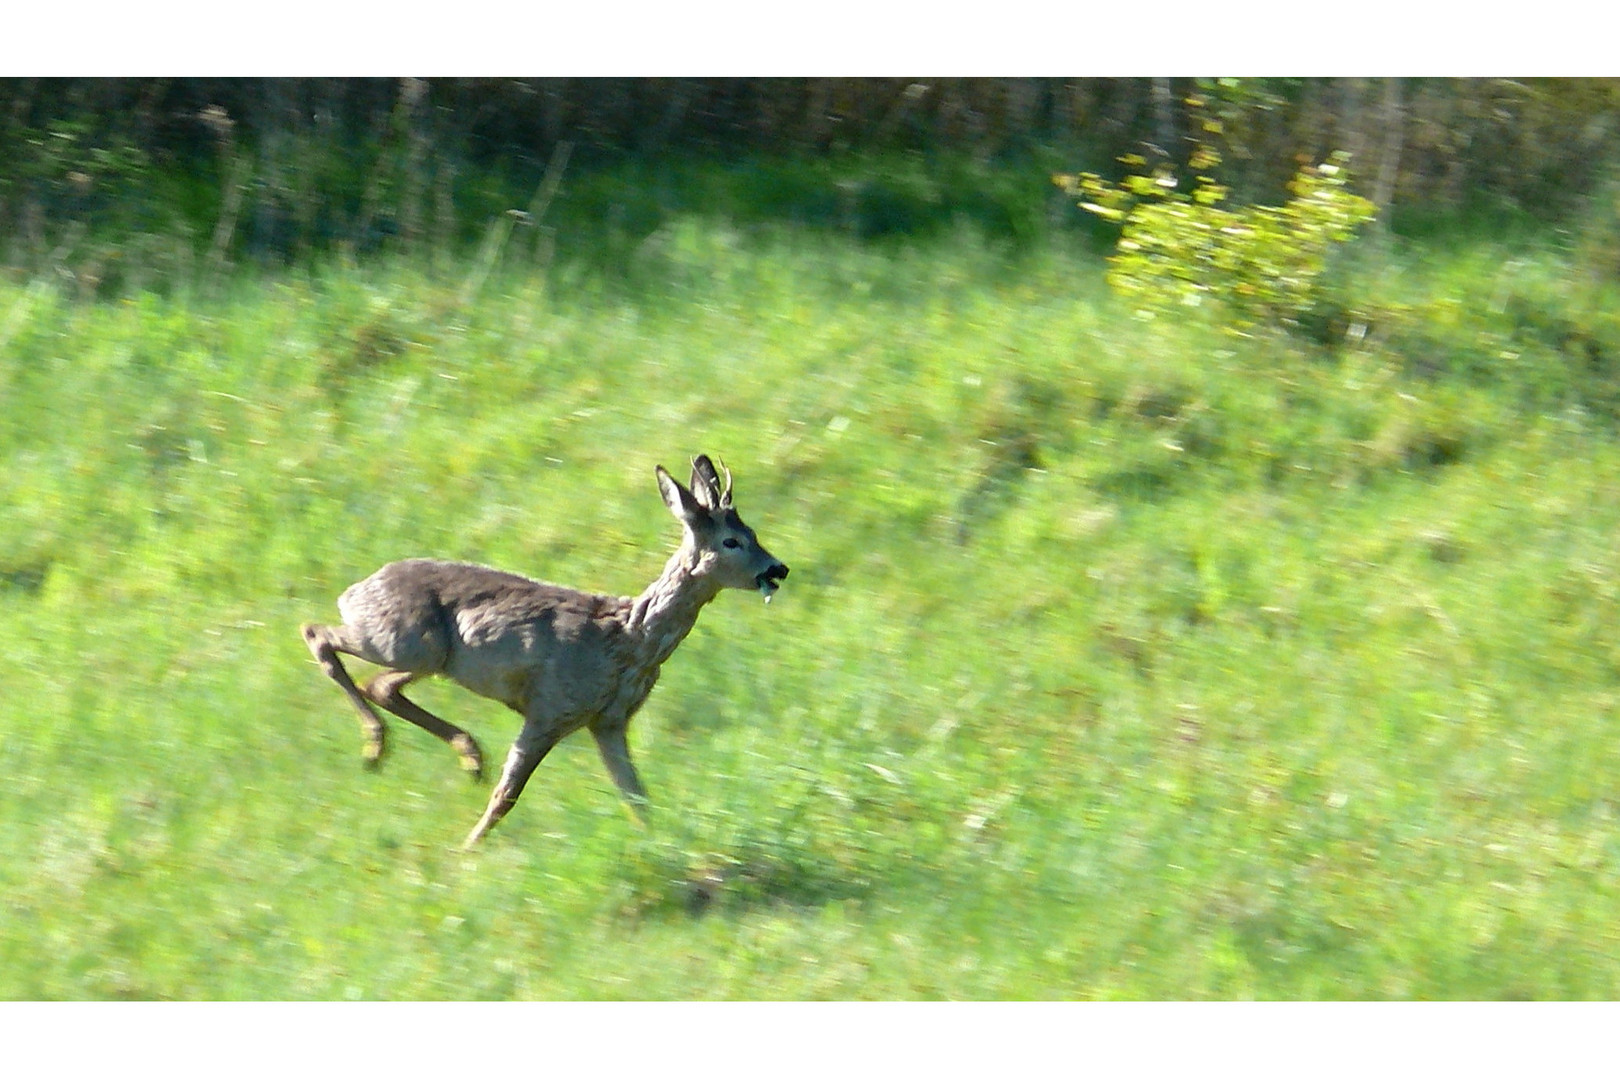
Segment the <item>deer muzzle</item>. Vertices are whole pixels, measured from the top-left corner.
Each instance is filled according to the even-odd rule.
[[[779,582],[788,576],[789,569],[785,564],[775,563],[756,577],[756,585],[768,605],[772,597],[779,586]]]

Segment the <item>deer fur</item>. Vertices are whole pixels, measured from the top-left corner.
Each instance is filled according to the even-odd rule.
[[[442,675],[477,694],[504,703],[524,719],[484,813],[463,845],[475,845],[514,805],[537,765],[561,739],[583,727],[591,731],[612,780],[638,816],[645,816],[646,796],[625,742],[627,725],[655,685],[661,666],[690,631],[702,609],[724,588],[758,589],[768,601],[789,569],[762,547],[732,506],[730,471],[721,480],[707,455],[694,458],[689,489],[658,465],[655,472],[662,499],[683,528],[682,541],[658,577],[636,598],[582,592],[478,565],[416,558],[390,563],[344,591],[336,603],[344,621],[339,626],[303,625],[303,638],[322,670],[339,685],[358,713],[365,739],[363,757],[373,767],[385,754],[386,728],[374,705],[429,731],[456,749],[467,772],[482,777],[483,755],[474,737],[404,697],[404,687],[422,676]],[[353,655],[385,669],[360,688],[351,679],[338,654]]]

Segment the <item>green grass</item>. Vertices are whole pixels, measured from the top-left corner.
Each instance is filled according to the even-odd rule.
[[[1603,376],[1613,298],[1548,247],[1509,280],[1489,251],[1402,250],[1360,287],[1383,315],[1358,350],[1136,322],[1110,299],[1089,255],[991,240],[967,224],[911,240],[864,243],[811,226],[749,227],[678,215],[609,268],[562,253],[546,275],[499,267],[476,292],[400,263],[238,281],[226,294],[76,304],[45,287],[0,286],[0,628],[10,663],[0,711],[0,998],[1609,998],[1620,994],[1620,739],[1620,459]],[[588,739],[563,744],[481,851],[455,851],[485,802],[443,745],[399,723],[383,770],[362,770],[356,724],[295,633],[300,621],[333,619],[336,593],[387,560],[421,554],[477,560],[596,590],[634,593],[655,575],[676,538],[651,476],[701,450],[733,466],[741,512],[794,573],[770,608],[741,593],[721,597],[672,660],[630,739],[657,807],[650,831],[628,821]],[[423,704],[471,727],[497,759],[518,719],[450,685],[431,685]]]

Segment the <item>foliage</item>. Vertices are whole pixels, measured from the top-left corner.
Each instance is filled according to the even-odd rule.
[[[1320,166],[1302,168],[1290,186],[1293,197],[1283,206],[1222,207],[1229,191],[1206,174],[1220,162],[1215,151],[1200,145],[1189,165],[1199,175],[1191,192],[1183,192],[1168,164],[1128,177],[1117,186],[1092,173],[1053,177],[1064,190],[1082,198],[1081,208],[1122,225],[1117,252],[1110,260],[1108,279],[1143,315],[1171,315],[1212,302],[1230,326],[1241,331],[1257,324],[1290,324],[1319,300],[1319,285],[1332,249],[1350,239],[1357,227],[1376,216],[1371,202],[1347,190],[1346,155],[1336,153]],[[1124,161],[1141,169],[1146,161],[1137,155]]]
[[[1620,150],[1620,82],[1610,79],[1074,79],[319,79],[0,79],[0,230],[3,267],[21,277],[43,272],[79,279],[82,292],[114,295],[130,281],[140,289],[198,263],[300,264],[335,254],[405,253],[445,260],[482,240],[495,214],[534,207],[548,170],[568,147],[565,187],[637,170],[640,189],[602,208],[604,231],[634,230],[650,201],[663,214],[671,191],[689,205],[696,197],[681,174],[696,164],[788,158],[826,165],[832,182],[798,189],[816,167],[785,185],[789,214],[871,235],[911,235],[961,211],[978,223],[997,217],[1021,242],[1048,229],[1054,213],[1028,178],[1045,173],[1047,157],[1088,164],[1107,162],[1186,131],[1202,131],[1228,162],[1225,178],[1237,202],[1277,202],[1295,160],[1320,161],[1332,145],[1371,150],[1390,122],[1379,102],[1395,86],[1402,118],[1399,160],[1390,159],[1391,204],[1391,226],[1471,210],[1575,220]],[[906,175],[860,176],[871,158],[909,159],[912,173],[949,172],[960,159],[980,165],[977,192]]]
[[[30,261],[45,259],[50,252],[65,279],[79,279],[81,291],[92,293],[130,240],[158,223],[168,224],[148,189],[156,172],[146,152],[130,140],[102,131],[88,119],[56,120],[43,129],[21,129],[13,133],[11,151],[0,163],[0,223],[8,209],[14,214],[10,250],[12,259],[31,252]]]

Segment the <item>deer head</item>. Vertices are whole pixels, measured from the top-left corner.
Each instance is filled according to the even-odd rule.
[[[692,574],[710,577],[719,587],[758,590],[768,603],[790,569],[761,546],[755,533],[739,517],[732,503],[732,477],[723,465],[724,483],[707,455],[700,455],[693,460],[690,489],[676,480],[660,465],[655,469],[660,491],[666,505],[684,528],[683,546],[692,549]]]

